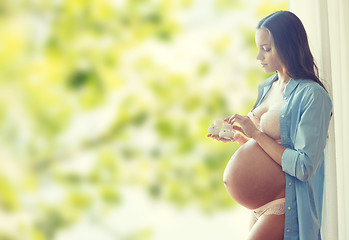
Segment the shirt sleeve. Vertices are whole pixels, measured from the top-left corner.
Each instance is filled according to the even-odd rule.
[[[302,181],[306,181],[315,174],[316,171],[321,162],[323,152],[325,147],[332,105],[331,101],[326,92],[321,90],[309,90],[299,107],[301,108],[299,112],[300,116],[295,132],[294,147],[292,148],[286,148],[282,156],[282,167],[283,171],[296,178]]]

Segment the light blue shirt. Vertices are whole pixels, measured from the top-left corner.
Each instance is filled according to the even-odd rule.
[[[291,79],[284,90],[283,96],[283,100],[279,115],[281,143],[286,149],[282,156],[282,168],[286,176],[285,226],[284,237],[285,240],[317,240],[321,239],[320,231],[322,214],[323,186],[324,186],[324,150],[326,143],[330,118],[332,107],[332,103],[330,98],[326,91],[318,84],[314,81],[301,79],[299,80]],[[258,86],[258,97],[254,108],[259,105],[271,87],[272,83],[277,80],[277,75],[274,75]]]

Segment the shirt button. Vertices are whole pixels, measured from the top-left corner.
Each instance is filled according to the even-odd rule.
[[[285,95],[284,100],[287,100],[287,97]]]
[[[291,181],[290,183],[289,181],[288,185],[292,185]]]
[[[290,229],[285,230],[288,232],[290,232]]]
[[[284,142],[286,139],[284,136],[283,138]]]
[[[283,118],[286,116],[284,115],[280,116]]]
[[[291,210],[291,207],[289,205],[288,210]]]

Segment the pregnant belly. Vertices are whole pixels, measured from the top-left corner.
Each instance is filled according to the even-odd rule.
[[[273,161],[255,141],[256,140],[251,139],[237,150],[232,157],[226,167],[223,179],[227,190],[233,199],[240,204],[250,209],[255,209],[271,201],[285,196],[285,177],[284,173],[279,165]]]

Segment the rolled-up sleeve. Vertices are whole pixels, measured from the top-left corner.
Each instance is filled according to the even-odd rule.
[[[329,123],[332,106],[331,101],[327,94],[321,89],[310,89],[304,96],[300,104],[299,121],[296,127],[292,132],[295,133],[291,137],[294,143],[292,148],[286,148],[282,156],[282,167],[283,171],[296,178],[302,181],[306,181],[313,176],[321,162],[322,156],[326,143],[326,135],[327,137]]]

